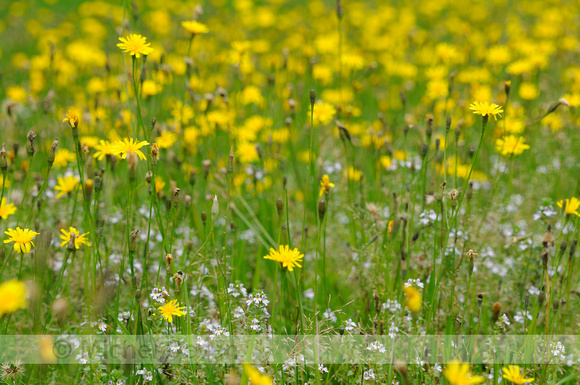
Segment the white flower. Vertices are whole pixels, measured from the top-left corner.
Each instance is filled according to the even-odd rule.
[[[98,328],[102,333],[106,332],[108,327],[104,320],[100,319],[98,322]]]
[[[376,377],[372,369],[368,369],[370,370],[364,372],[363,375],[364,379],[367,381],[371,380],[375,380],[376,378]]]
[[[319,364],[318,367],[319,371],[322,373],[328,373],[329,371],[323,364]]]
[[[532,295],[536,296],[540,294],[540,290],[536,287],[535,286],[531,286],[528,290],[529,294]]]
[[[510,324],[510,323],[509,319],[505,313],[501,316],[501,322],[505,323],[504,324],[509,326]]]
[[[399,328],[394,325],[396,324],[392,323],[391,324],[388,334],[391,339],[393,339],[399,332]]]
[[[394,313],[402,308],[400,303],[395,299],[396,300],[392,300],[388,299],[387,302],[382,304],[382,308],[386,310],[387,309],[393,313]]]
[[[332,322],[336,322],[337,321],[337,317],[336,317],[334,312],[329,308],[323,313],[324,318],[328,319]]]
[[[357,326],[357,324],[350,319],[347,322],[346,320],[345,331],[349,332],[354,330]]]
[[[180,347],[178,343],[176,342],[172,342],[169,347],[169,348],[172,352],[176,352],[180,350]]]
[[[163,287],[159,289],[155,287],[150,294],[150,297],[155,301],[160,303],[164,303],[165,301],[165,297],[168,297],[169,295],[168,291]]]
[[[532,314],[528,311],[518,311],[514,318],[515,321],[521,324],[525,324],[524,323],[525,318],[528,318],[530,320],[532,320],[533,319]]]
[[[433,367],[434,372],[437,373],[441,373],[442,371],[442,367],[437,363],[435,363]]]
[[[235,309],[233,317],[237,319],[243,318],[245,317],[245,313],[241,306],[239,306]]]
[[[255,331],[259,331],[261,330],[260,321],[257,319],[253,319],[251,323],[250,328]]]
[[[376,341],[372,343],[367,347],[367,350],[372,351],[378,351],[381,353],[385,353],[386,351],[385,347],[380,343],[380,342]]]

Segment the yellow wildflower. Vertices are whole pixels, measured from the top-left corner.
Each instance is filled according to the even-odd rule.
[[[173,316],[177,316],[180,317],[186,314],[183,310],[186,306],[180,307],[178,303],[176,299],[175,299],[164,305],[159,308],[160,311],[162,316],[167,319],[168,322],[172,323],[173,319]]]
[[[292,251],[288,245],[280,245],[278,250],[273,249],[275,248],[270,248],[270,254],[264,257],[264,259],[268,259],[276,261],[282,263],[282,267],[286,268],[290,271],[293,271],[294,267],[302,267],[300,264],[304,256],[296,247]]]
[[[147,43],[146,38],[141,35],[137,34],[131,34],[124,38],[122,37],[118,39],[122,42],[117,44],[120,49],[124,50],[125,53],[129,53],[139,59],[141,55],[149,55],[154,49],[150,47],[151,43]]]
[[[75,235],[74,243],[75,245],[75,249],[79,249],[81,245],[92,246],[89,242],[85,237],[89,234],[88,232],[81,235],[77,229],[73,227],[69,227],[69,232],[64,229],[60,229],[61,233],[60,237],[62,241],[59,247],[65,247],[69,242],[71,237],[71,233]]]
[[[11,238],[4,240],[4,243],[9,243],[14,242],[14,250],[18,253],[28,253],[31,251],[31,247],[35,246],[32,240],[38,233],[28,229],[21,229],[19,226],[15,229],[10,228],[4,233]]]
[[[6,204],[6,198],[2,198],[1,202],[0,203],[0,218],[6,220],[8,217],[16,212],[16,208],[14,204],[10,203],[11,204]]]
[[[79,188],[79,179],[71,175],[64,177],[57,177],[58,184],[55,186],[55,190],[60,192],[56,196],[57,199]]]
[[[0,317],[7,314],[10,314],[20,309],[25,309],[28,305],[26,290],[26,286],[24,282],[15,279],[0,283],[0,298],[3,298],[0,302]]]

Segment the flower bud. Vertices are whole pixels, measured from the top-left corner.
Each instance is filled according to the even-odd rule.
[[[58,139],[55,138],[52,145],[49,153],[47,159],[47,163],[48,161],[49,168],[52,167],[53,164],[55,159],[56,148],[57,148],[59,143]]]
[[[311,89],[309,94],[311,106],[312,105],[315,103],[316,99],[316,91],[313,89]]]
[[[211,209],[211,219],[213,223],[216,220],[219,213],[219,204],[217,195],[215,195],[213,199],[213,201]]]
[[[324,218],[326,211],[326,203],[324,200],[320,200],[318,203],[318,213],[320,221],[322,221]]]
[[[3,173],[5,173],[7,169],[7,165],[6,152],[4,144],[2,144],[2,146],[0,148],[0,169],[1,169]]]
[[[276,207],[278,215],[280,216],[282,215],[282,211],[284,206],[282,199],[278,198],[276,201]]]
[[[29,131],[28,135],[27,136],[27,143],[26,147],[27,151],[27,154],[31,157],[33,156],[35,152],[34,141],[35,140],[37,136],[36,135],[33,131]]]
[[[139,229],[134,229],[130,234],[129,251],[134,253],[136,250],[136,243],[138,235],[140,231]]]

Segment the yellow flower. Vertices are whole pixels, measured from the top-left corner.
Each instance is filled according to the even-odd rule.
[[[74,243],[77,250],[80,246],[84,244],[88,246],[91,246],[90,242],[84,237],[89,234],[88,232],[81,235],[77,229],[73,227],[69,227],[69,232],[64,229],[60,229],[61,233],[60,237],[62,241],[60,245],[62,247],[66,246],[69,242],[71,237],[71,233],[75,235]]]
[[[176,133],[169,131],[162,131],[160,136],[156,138],[156,142],[160,148],[165,148],[165,149],[169,148],[176,142],[178,138]]]
[[[161,315],[165,318],[171,323],[173,320],[172,316],[174,315],[180,317],[186,314],[183,310],[186,306],[180,307],[176,299],[171,301],[165,305],[160,307],[159,309],[161,313]]]
[[[18,253],[29,253],[31,250],[31,246],[35,246],[32,240],[38,233],[28,229],[24,229],[24,230],[19,227],[15,229],[10,228],[4,233],[10,237],[8,240],[4,240],[4,243],[9,243],[14,242],[14,250]]]
[[[142,55],[149,55],[154,49],[150,47],[151,43],[146,43],[146,38],[141,35],[137,34],[131,34],[124,38],[122,37],[118,39],[123,43],[118,43],[117,45],[120,49],[124,50],[125,53],[129,53],[137,58],[138,58]]]
[[[249,364],[243,364],[244,370],[249,380],[249,385],[272,385],[273,383],[271,377],[263,374]]]
[[[26,286],[24,282],[15,279],[0,283],[0,298],[3,298],[0,302],[0,317],[7,314],[10,314],[20,309],[25,309],[28,305],[26,290]]]
[[[411,286],[407,286],[403,288],[407,298],[406,303],[406,307],[412,312],[417,312],[421,310],[422,304],[422,296],[418,290]]]
[[[519,95],[522,99],[527,100],[531,100],[536,99],[539,94],[539,92],[537,88],[534,84],[526,82],[525,82],[520,85],[519,91]]]
[[[357,182],[360,181],[363,176],[363,172],[349,165],[348,169],[343,171],[343,172],[346,178],[347,176],[349,180]]]
[[[334,117],[336,113],[335,107],[330,104],[325,103],[321,101],[317,101],[314,105],[313,114],[314,121],[323,125],[330,123]]]
[[[498,105],[493,103],[483,102],[479,102],[475,101],[470,105],[470,109],[472,110],[474,114],[479,115],[483,117],[488,116],[493,116],[494,119],[497,120],[496,115],[499,115],[501,118],[501,113],[503,113],[503,109]]]
[[[209,32],[209,30],[207,26],[195,20],[190,20],[192,21],[185,21],[181,22],[181,25],[188,31],[193,35],[201,34],[205,34]]]
[[[303,267],[299,264],[301,263],[304,256],[296,247],[292,251],[288,245],[280,245],[278,251],[270,247],[270,254],[264,257],[264,259],[268,259],[276,261],[282,263],[282,267],[286,268],[290,271],[293,271],[294,267]]]
[[[390,157],[386,155],[384,155],[380,157],[380,162],[383,168],[388,169],[391,167],[392,163],[392,161]]]
[[[157,175],[155,179],[155,190],[158,195],[166,185],[166,184],[162,177],[161,177]]]
[[[524,378],[520,370],[520,367],[516,365],[509,365],[508,368],[502,368],[503,372],[503,377],[514,384],[519,385],[526,383],[530,383],[534,381],[534,378]]]
[[[19,103],[21,103],[25,101],[28,95],[28,93],[23,87],[19,86],[11,86],[6,88],[6,93],[9,98],[13,101]]]
[[[236,151],[240,162],[245,164],[254,162],[259,160],[259,156],[256,149],[256,145],[248,142],[239,143]]]
[[[68,123],[71,127],[72,128],[77,128],[80,121],[80,119],[77,113],[72,109],[68,109],[68,110],[64,119],[63,118],[63,123]]]
[[[500,153],[505,156],[510,155],[519,155],[531,147],[525,143],[525,138],[511,135],[508,135],[503,138],[497,139],[496,142],[496,150]]]
[[[70,151],[66,149],[61,149],[57,151],[56,150],[53,166],[57,168],[61,168],[67,166],[69,162],[72,162],[76,160],[76,155]]]
[[[469,372],[469,363],[462,363],[458,360],[453,360],[448,363],[446,368],[443,373],[448,381],[451,385],[468,385],[481,383],[485,381],[484,377],[478,376],[472,376]]]
[[[4,203],[6,202],[6,198],[2,198],[1,202],[0,203],[0,218],[6,220],[8,217],[16,212],[16,208],[13,203],[8,204]]]
[[[95,149],[98,150],[94,153],[94,157],[98,160],[102,160],[105,156],[110,155],[115,155],[115,151],[114,144],[108,141],[103,140],[99,140],[99,144],[95,145]]]
[[[60,191],[56,197],[57,199],[79,188],[79,179],[71,175],[64,177],[58,177],[58,182],[56,186],[55,185],[55,190]]]
[[[574,197],[571,197],[573,198],[561,200],[557,203],[558,207],[562,208],[565,201],[565,210],[566,214],[574,214],[580,216],[580,212],[579,214],[578,209],[580,206],[580,200]]]
[[[144,97],[147,97],[158,94],[161,90],[161,86],[151,80],[145,80],[142,85],[141,91]]]
[[[131,152],[137,154],[142,161],[146,159],[145,155],[139,149],[146,145],[150,145],[147,141],[143,141],[139,142],[132,138],[125,138],[121,141],[116,141],[113,146],[113,150],[116,155],[121,155],[122,159],[126,159],[127,153]]]
[[[334,188],[335,186],[335,184],[331,183],[328,175],[324,175],[321,180],[320,183],[320,185],[321,187],[319,196],[322,196],[324,194],[328,194],[330,190],[330,188]]]

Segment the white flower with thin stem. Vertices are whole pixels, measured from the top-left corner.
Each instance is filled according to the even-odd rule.
[[[326,368],[323,364],[319,364],[318,367],[319,371],[322,373],[327,373],[329,372],[328,368]]]
[[[345,327],[345,331],[350,332],[354,330],[357,326],[357,324],[350,319],[346,321]]]
[[[369,369],[369,370],[364,372],[363,374],[364,380],[368,381],[377,379],[376,378],[376,376],[374,372],[373,373],[373,369]]]

